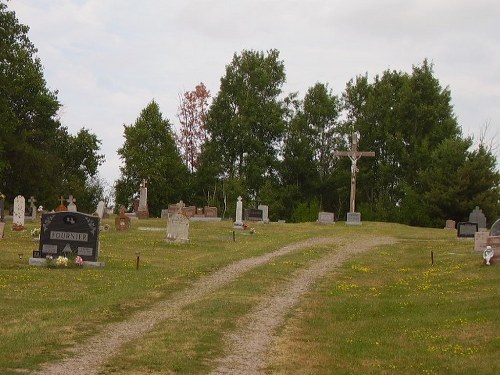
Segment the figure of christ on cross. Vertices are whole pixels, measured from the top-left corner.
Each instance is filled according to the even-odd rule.
[[[355,212],[355,205],[356,183],[356,175],[359,170],[357,167],[357,162],[362,156],[369,157],[374,157],[376,152],[370,151],[358,151],[358,145],[360,137],[359,131],[352,134],[352,143],[350,151],[335,151],[334,155],[338,157],[346,156],[350,158],[351,162],[351,181],[350,204],[350,211],[351,213]]]

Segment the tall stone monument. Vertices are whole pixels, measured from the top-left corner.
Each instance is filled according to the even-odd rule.
[[[25,229],[25,199],[23,196],[19,195],[14,199],[13,223],[13,230],[16,231],[21,231]]]
[[[242,198],[240,195],[237,199],[236,210],[236,218],[233,227],[233,229],[244,229],[244,224],[242,219],[243,215],[243,207]]]
[[[149,218],[149,214],[147,200],[147,182],[144,178],[140,186],[140,188],[139,195],[140,193],[138,208],[136,214],[139,219],[145,219]]]

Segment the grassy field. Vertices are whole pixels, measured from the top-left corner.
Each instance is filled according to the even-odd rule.
[[[462,374],[494,374],[500,372],[499,266],[483,266],[481,255],[472,253],[473,241],[457,240],[454,232],[441,229],[424,229],[386,223],[365,223],[360,227],[337,224],[330,227],[312,223],[255,225],[256,233],[238,232],[233,243],[231,222],[191,222],[190,244],[170,244],[164,241],[166,231],[144,231],[138,227],[166,228],[165,221],[158,219],[134,221],[130,232],[115,232],[112,219],[108,219],[111,230],[101,233],[101,259],[107,265],[101,269],[54,269],[28,266],[28,258],[38,246],[28,231],[36,225],[28,223],[26,232],[12,232],[7,222],[4,240],[0,240],[0,374],[17,374],[32,371],[44,363],[62,358],[71,346],[104,329],[106,323],[124,320],[134,311],[143,310],[185,288],[202,275],[209,274],[234,261],[266,253],[287,244],[312,237],[324,237],[368,239],[374,236],[393,236],[398,242],[353,258],[321,280],[290,314],[279,332],[270,357],[269,374],[365,374],[369,373]],[[273,285],[286,282],[295,270],[303,268],[329,252],[343,250],[322,245],[284,256],[249,272],[199,302],[186,307],[182,317],[165,321],[144,337],[125,346],[121,354],[108,362],[103,372],[128,374],[157,373],[203,374],[211,370],[213,359],[222,354],[224,334],[234,329],[238,318],[246,314]],[[140,268],[136,269],[136,252],[140,252]],[[431,265],[431,251],[435,256]]]

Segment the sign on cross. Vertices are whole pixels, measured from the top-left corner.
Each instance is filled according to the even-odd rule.
[[[351,213],[355,212],[355,205],[356,183],[356,175],[359,170],[357,167],[357,162],[362,156],[369,157],[374,157],[376,152],[370,151],[358,151],[358,145],[360,137],[359,131],[352,134],[352,142],[350,151],[335,151],[334,154],[335,156],[340,157],[346,156],[350,158],[351,162],[351,181],[350,204],[350,211]]]

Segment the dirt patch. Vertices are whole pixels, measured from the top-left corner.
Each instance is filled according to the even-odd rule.
[[[179,316],[182,308],[203,298],[214,290],[222,287],[249,270],[264,264],[275,258],[306,248],[323,244],[339,244],[340,240],[329,238],[316,238],[285,246],[275,251],[256,257],[241,260],[225,267],[211,275],[202,277],[189,288],[176,294],[169,299],[157,303],[153,308],[135,314],[125,321],[107,325],[102,333],[72,348],[74,355],[56,363],[49,364],[35,374],[44,375],[84,375],[97,374],[102,365],[110,358],[119,352],[121,346],[138,338],[152,330],[157,323]],[[368,242],[347,244],[339,251],[329,255],[314,263],[310,268],[298,271],[292,281],[283,288],[270,291],[259,305],[239,323],[240,329],[228,336],[227,356],[217,360],[218,366],[213,374],[243,374],[260,373],[265,367],[265,355],[273,338],[274,331],[283,321],[285,315],[297,302],[300,296],[312,286],[313,282],[349,257],[372,247],[392,242],[388,239],[376,238]]]

